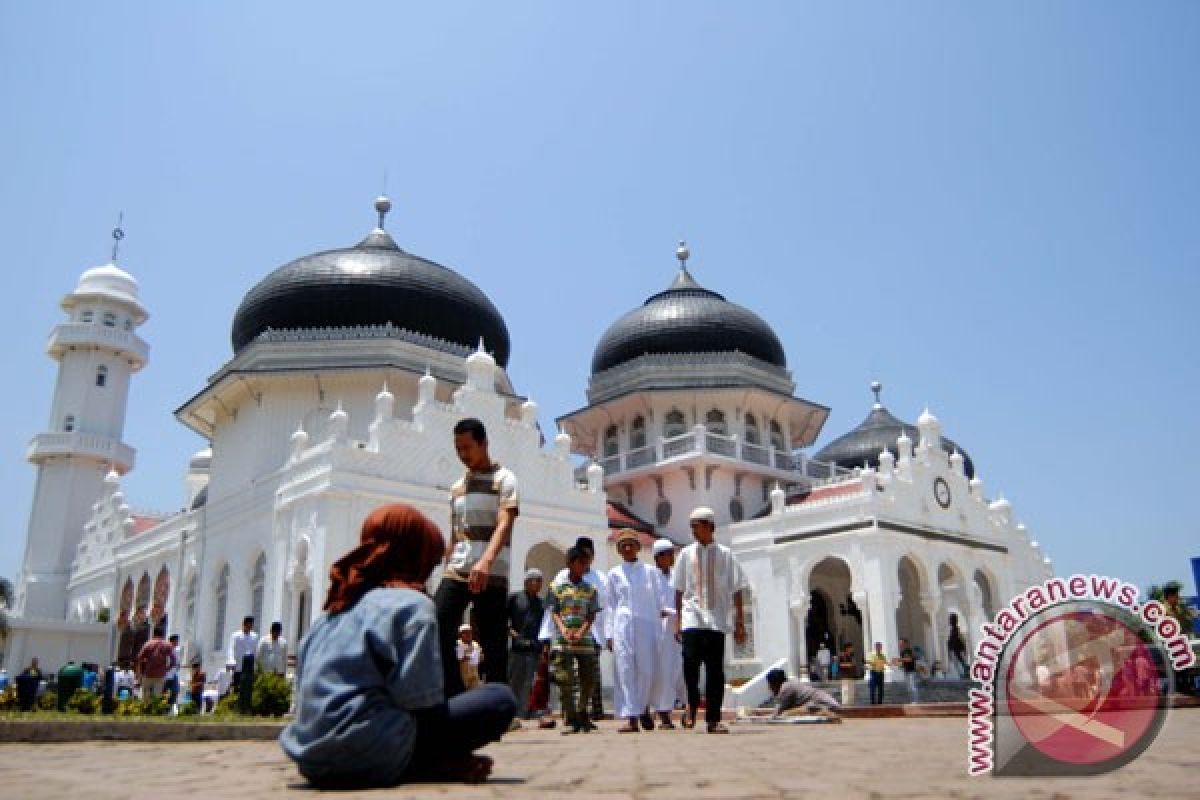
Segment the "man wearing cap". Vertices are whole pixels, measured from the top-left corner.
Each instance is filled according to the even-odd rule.
[[[659,714],[659,727],[669,729],[675,728],[671,718],[677,699],[684,695],[679,690],[682,680],[682,656],[679,642],[675,639],[676,615],[674,590],[671,584],[671,574],[675,559],[675,544],[667,538],[660,538],[654,542],[653,551],[661,612],[657,662],[649,699],[650,707]]]
[[[676,608],[679,618],[677,624],[683,652],[683,668],[688,698],[688,708],[683,721],[684,727],[694,727],[699,703],[699,667],[703,664],[706,676],[706,720],[708,733],[729,733],[728,728],[721,723],[721,708],[724,691],[724,658],[725,636],[730,630],[729,617],[732,603],[734,620],[732,631],[736,642],[743,643],[746,637],[743,610],[743,590],[749,589],[748,579],[728,548],[715,542],[715,515],[711,508],[698,507],[689,515],[689,525],[696,541],[682,550],[672,576]]]
[[[662,617],[658,574],[655,568],[638,560],[641,544],[637,531],[627,528],[618,532],[615,543],[623,561],[607,573],[610,603],[608,644],[614,656],[615,682],[620,691],[614,693],[615,715],[628,721],[625,725],[617,730],[622,733],[638,732],[639,717],[648,731],[653,728],[653,718],[646,713],[657,660]]]
[[[459,666],[459,672],[465,689],[472,689],[481,683],[479,668],[482,657],[481,645],[474,638],[474,631],[470,623],[463,623],[458,630],[458,641],[456,645],[456,655]]]
[[[508,668],[508,681],[517,699],[517,712],[519,717],[531,718],[528,701],[537,666],[540,647],[538,632],[542,619],[544,608],[540,593],[543,585],[543,573],[535,567],[525,572],[523,589],[509,595],[507,606],[510,649]]]

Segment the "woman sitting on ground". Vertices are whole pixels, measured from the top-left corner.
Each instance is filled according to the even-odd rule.
[[[515,715],[515,698],[507,685],[489,683],[445,701],[435,608],[425,592],[426,580],[444,555],[444,541],[439,529],[416,509],[396,503],[374,510],[363,523],[360,545],[333,565],[325,616],[316,622],[300,647],[296,673],[296,717],[280,736],[281,745],[311,784],[331,788],[387,786],[414,780],[481,782],[489,775],[493,761],[472,751],[502,737]]]

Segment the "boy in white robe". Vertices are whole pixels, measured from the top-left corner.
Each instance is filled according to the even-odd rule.
[[[629,528],[618,532],[616,544],[623,561],[607,573],[610,605],[608,619],[609,633],[615,668],[615,681],[620,690],[615,693],[616,703],[615,716],[626,720],[626,725],[617,730],[622,733],[638,732],[638,720],[646,714],[650,691],[657,665],[661,630],[662,608],[658,569],[637,560],[641,545],[637,533]],[[649,718],[649,727],[653,727],[653,719]]]
[[[653,544],[653,554],[656,568],[662,617],[660,627],[658,658],[649,700],[650,707],[659,715],[659,727],[666,729],[675,728],[671,716],[679,697],[683,697],[682,656],[681,647],[674,635],[675,626],[674,589],[671,584],[671,570],[674,565],[675,546],[669,539],[660,538]]]

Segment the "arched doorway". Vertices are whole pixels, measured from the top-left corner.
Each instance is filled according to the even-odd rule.
[[[983,569],[977,569],[974,574],[974,581],[978,589],[983,612],[986,619],[990,621],[994,618],[996,612],[995,607],[995,595],[992,589],[993,583],[987,574]]]
[[[540,542],[532,547],[526,555],[524,569],[537,568],[543,573],[547,587],[561,569],[565,568],[565,551],[549,542]]]
[[[806,659],[814,664],[820,643],[825,642],[834,656],[847,643],[853,644],[857,655],[861,658],[863,643],[862,612],[856,607],[851,594],[852,578],[849,565],[839,557],[828,557],[816,564],[809,575],[810,607],[806,618],[804,636]]]
[[[896,610],[896,626],[898,639],[907,639],[914,648],[920,648],[918,659],[929,658],[931,652],[927,634],[929,619],[921,604],[922,584],[920,571],[911,557],[903,556],[898,563],[897,573],[900,596]]]

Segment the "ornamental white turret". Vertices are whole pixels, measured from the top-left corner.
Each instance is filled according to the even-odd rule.
[[[66,588],[71,566],[93,503],[101,496],[108,471],[124,474],[134,467],[135,450],[122,441],[131,376],[147,364],[149,347],[134,331],[149,317],[139,298],[137,280],[116,265],[116,246],[112,262],[83,272],[74,288],[60,303],[68,318],[53,329],[47,344],[47,352],[59,365],[47,430],[33,437],[26,456],[39,469],[30,517],[23,566],[17,582],[15,613],[28,617],[61,620],[67,618]],[[112,232],[116,243],[124,234],[119,228]]]
[[[926,408],[918,418],[917,423],[920,438],[917,449],[925,458],[929,458],[931,454],[938,451],[941,446],[941,426],[939,420]]]
[[[485,343],[481,337],[476,351],[466,358],[466,369],[467,375],[466,388],[482,391],[494,391],[495,383],[495,373],[497,366],[495,359],[484,349]]]

